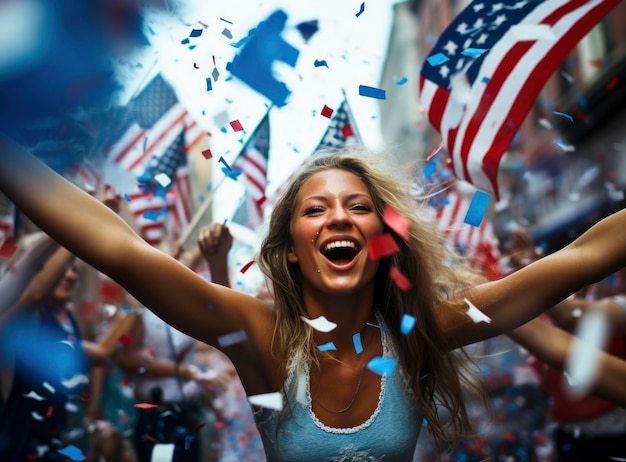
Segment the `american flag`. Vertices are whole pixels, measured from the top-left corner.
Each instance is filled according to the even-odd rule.
[[[177,240],[191,220],[191,198],[189,172],[187,164],[187,153],[207,135],[190,116],[178,100],[170,85],[158,74],[127,107],[123,109],[121,127],[115,140],[108,148],[108,156],[113,162],[137,175],[144,186],[141,190],[129,194],[131,200],[129,207],[136,218],[142,236],[153,245],[159,244],[168,230],[171,238]],[[163,173],[172,182],[163,187],[155,181],[155,177]]]
[[[497,175],[500,161],[547,79],[580,39],[608,13],[621,0],[505,0],[494,2],[476,0],[460,13],[440,37],[422,66],[420,81],[421,102],[434,128],[440,132],[447,146],[457,177],[499,197]]]
[[[267,184],[267,172],[269,156],[269,142],[270,136],[269,111],[259,124],[231,166],[235,169],[242,172],[238,178],[246,187],[246,199],[235,212],[233,221],[252,228],[258,226],[263,218],[263,206],[265,202],[265,191]]]
[[[334,149],[339,150],[345,147],[353,145],[360,144],[361,140],[347,99],[344,99],[338,109],[333,112],[330,123],[319,144],[316,150],[325,149]]]

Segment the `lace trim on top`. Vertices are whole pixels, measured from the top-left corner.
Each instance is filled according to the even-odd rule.
[[[363,430],[369,427],[376,419],[380,412],[386,384],[387,374],[381,375],[381,383],[377,406],[374,412],[366,421],[359,425],[354,427],[331,427],[324,424],[318,419],[313,410],[312,405],[312,399],[310,391],[310,387],[309,364],[304,364],[302,371],[305,379],[306,399],[306,407],[311,418],[317,427],[328,433],[343,434],[352,434]],[[377,314],[378,321],[381,326],[381,333],[383,349],[383,356],[388,358],[389,352],[393,350],[386,333],[386,329],[382,324]]]

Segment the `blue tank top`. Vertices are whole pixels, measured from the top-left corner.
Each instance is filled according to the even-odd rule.
[[[412,460],[423,419],[423,414],[418,407],[413,393],[406,384],[405,376],[397,366],[391,374],[384,374],[381,378],[381,389],[377,408],[367,421],[355,427],[347,428],[336,428],[328,427],[318,420],[313,411],[309,385],[309,373],[308,366],[303,367],[300,373],[296,373],[296,361],[294,360],[289,370],[285,388],[288,402],[277,435],[276,430],[278,411],[265,408],[257,410],[254,415],[264,446],[268,462],[298,461],[305,462],[410,461]],[[394,357],[393,350],[383,330],[384,357]]]

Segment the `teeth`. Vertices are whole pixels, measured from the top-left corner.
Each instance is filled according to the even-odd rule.
[[[342,240],[344,241],[336,241],[328,243],[325,248],[325,252],[335,248],[356,248],[356,246],[354,242],[350,241]]]

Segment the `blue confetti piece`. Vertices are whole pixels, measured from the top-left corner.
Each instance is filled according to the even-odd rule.
[[[367,363],[367,368],[376,373],[380,375],[390,374],[395,368],[397,363],[395,359],[379,357],[375,357]]]
[[[277,10],[250,32],[246,44],[235,57],[229,67],[231,74],[239,79],[256,91],[271,100],[274,105],[281,107],[286,104],[286,100],[291,92],[283,82],[277,80],[273,74],[273,65],[275,61],[280,61],[294,68],[299,54],[297,49],[282,39],[281,35],[287,19],[286,13],[281,10]]]
[[[385,327],[384,326],[371,323],[366,323],[368,326],[380,329],[386,332],[390,332],[390,330]]]
[[[485,49],[473,48],[465,48],[461,53],[462,55],[475,58],[480,56],[489,50]]]
[[[127,194],[125,193],[123,196],[126,201],[129,202],[131,201],[131,197]]]
[[[437,66],[449,61],[449,58],[442,53],[438,53],[436,54],[431,56],[427,58],[427,62],[432,66]]]
[[[359,95],[373,98],[377,99],[386,100],[386,94],[385,90],[379,89],[380,88],[371,87],[363,85],[359,85]]]
[[[406,84],[408,82],[408,78],[407,77],[403,77],[395,83],[397,86],[401,86]]]
[[[573,124],[574,120],[573,117],[571,115],[561,112],[556,111],[552,111],[553,114],[556,115],[561,116],[566,118],[572,122]]]
[[[206,80],[206,90],[207,92],[212,90],[212,79],[209,77],[207,77]]]
[[[489,81],[490,80],[489,77],[485,76],[483,76],[481,80],[482,83],[487,84]]]
[[[365,2],[362,2],[360,6],[360,10],[354,15],[358,18],[364,12],[365,8]]]
[[[235,48],[239,48],[241,47],[248,41],[249,37],[247,36],[237,41],[239,42],[231,42],[230,45],[231,46]],[[227,70],[229,70],[229,66],[227,66]]]
[[[431,161],[425,165],[424,170],[423,168],[424,175],[426,178],[430,178],[436,171],[437,167],[436,163]]]
[[[231,168],[223,157],[224,156],[220,156],[218,162],[223,164],[228,170],[232,170],[232,168]]]
[[[412,331],[415,326],[416,322],[416,320],[413,316],[406,314],[404,314],[401,321],[401,333],[405,335],[407,335]]]
[[[584,96],[580,95],[576,97],[577,101],[581,107],[586,108],[588,104],[587,100]]]
[[[333,342],[329,342],[318,346],[318,349],[321,351],[332,351],[336,350],[336,347]]]
[[[319,30],[318,21],[317,19],[297,24],[296,28],[300,33],[302,37],[306,42]]]
[[[363,350],[362,344],[361,337],[360,333],[357,333],[352,336],[354,348],[358,356]]]
[[[219,18],[222,22],[223,21],[229,24],[233,24],[233,22],[221,17]]]
[[[473,197],[465,217],[464,222],[473,226],[478,227],[482,221],[487,210],[491,195],[482,191],[477,190]]]
[[[193,29],[190,34],[190,37],[198,37],[202,35],[203,31],[202,29]]]
[[[69,445],[64,448],[57,450],[57,452],[69,458],[74,461],[83,461],[87,460],[86,456],[82,452],[80,449],[73,445]]]
[[[329,68],[328,64],[327,64],[326,60],[315,60],[314,62],[314,66],[317,67],[325,67]]]
[[[188,38],[186,38],[182,40],[181,43],[183,45],[189,44],[190,42]]]
[[[229,169],[225,167],[222,167],[221,170],[226,176],[236,181],[242,172],[241,170],[235,169]]]

